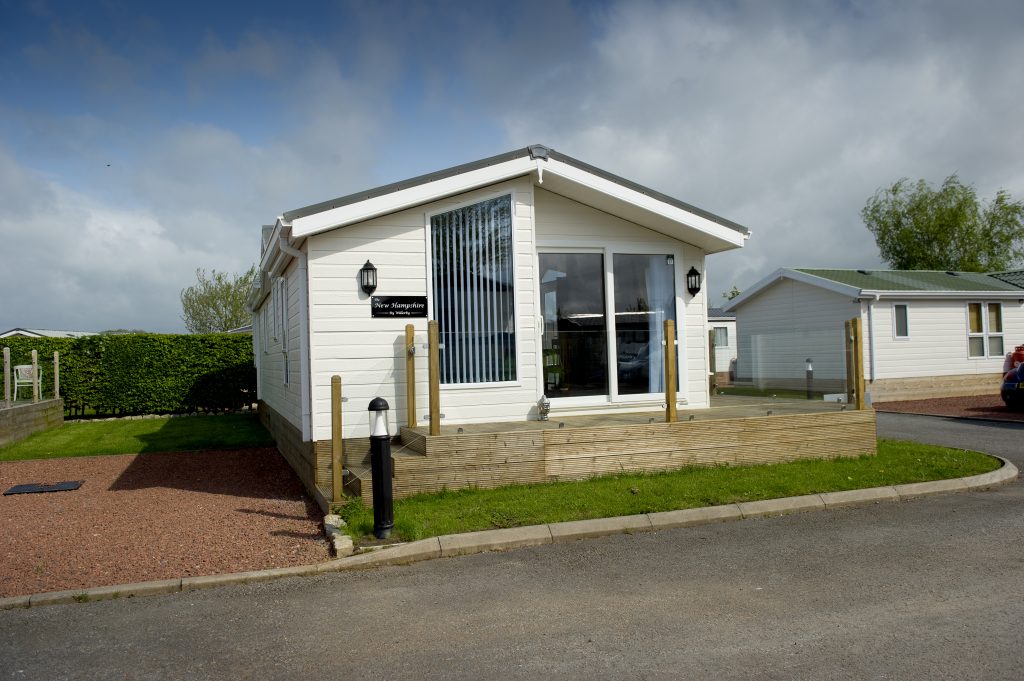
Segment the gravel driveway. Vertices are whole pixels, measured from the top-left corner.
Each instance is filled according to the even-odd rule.
[[[965,418],[977,418],[1024,422],[1024,411],[1008,410],[997,393],[992,395],[889,402],[877,403],[873,405],[876,411],[898,413],[919,414]]]
[[[0,489],[5,490],[17,484],[85,480],[77,491],[0,496],[0,597],[171,578],[300,565],[326,560],[328,552],[322,537],[321,513],[275,448],[71,458],[0,463]]]

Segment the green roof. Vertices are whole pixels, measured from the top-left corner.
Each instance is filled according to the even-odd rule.
[[[796,271],[858,288],[862,290],[877,291],[963,292],[1019,291],[1024,287],[1024,272],[1008,273],[1018,276],[1013,282],[984,273],[970,272],[917,271],[905,270],[855,270],[833,269],[801,269]]]
[[[1024,270],[1017,270],[1019,271],[997,272],[992,274],[993,277],[1021,288],[1024,288]]]

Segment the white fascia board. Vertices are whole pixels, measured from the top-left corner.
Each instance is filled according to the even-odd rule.
[[[905,291],[883,290],[879,291],[869,290],[863,290],[861,296],[877,299],[901,299],[966,300],[1012,299],[1024,300],[1024,290],[1018,291]]]
[[[549,175],[553,175],[614,199],[623,204],[636,208],[645,213],[655,215],[684,227],[702,232],[717,242],[723,242],[719,248],[703,248],[708,252],[715,252],[744,246],[749,235],[728,227],[702,216],[683,209],[566,163],[551,159],[543,165],[543,176],[538,180],[541,188]],[[632,220],[644,226],[648,226],[648,220]]]
[[[292,220],[291,226],[293,237],[304,237],[420,205],[527,174],[536,169],[538,163],[525,156],[520,158],[416,186]]]

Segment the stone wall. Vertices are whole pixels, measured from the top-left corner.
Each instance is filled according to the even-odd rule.
[[[14,403],[15,406],[6,409],[0,408],[0,446],[4,446],[24,438],[36,432],[58,427],[63,424],[64,418],[63,400],[58,399],[52,399],[34,403]]]

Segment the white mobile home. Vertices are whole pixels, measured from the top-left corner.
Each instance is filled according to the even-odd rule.
[[[546,395],[554,415],[658,408],[664,403],[664,319],[676,321],[678,341],[679,401],[695,408],[709,405],[706,296],[701,284],[707,255],[743,246],[749,231],[737,224],[546,148],[538,145],[284,213],[264,233],[260,280],[251,297],[260,405],[284,453],[294,462],[331,438],[330,378],[340,374],[344,386],[343,437],[362,438],[368,434],[368,402],[379,395],[390,403],[392,424],[407,420],[404,328],[414,323],[419,353],[429,320],[437,320],[441,334],[441,406],[445,425],[537,419],[539,401]],[[427,374],[425,361],[415,369],[420,416],[426,412]]]
[[[843,325],[847,319],[862,319],[866,398],[876,401],[998,393],[999,380],[1014,345],[1024,343],[1024,290],[1009,275],[960,272],[814,269],[782,268],[767,277],[724,306],[737,316],[739,340],[738,379],[767,386],[804,388],[807,362],[812,365],[815,385],[825,391],[843,392],[845,375]]]

